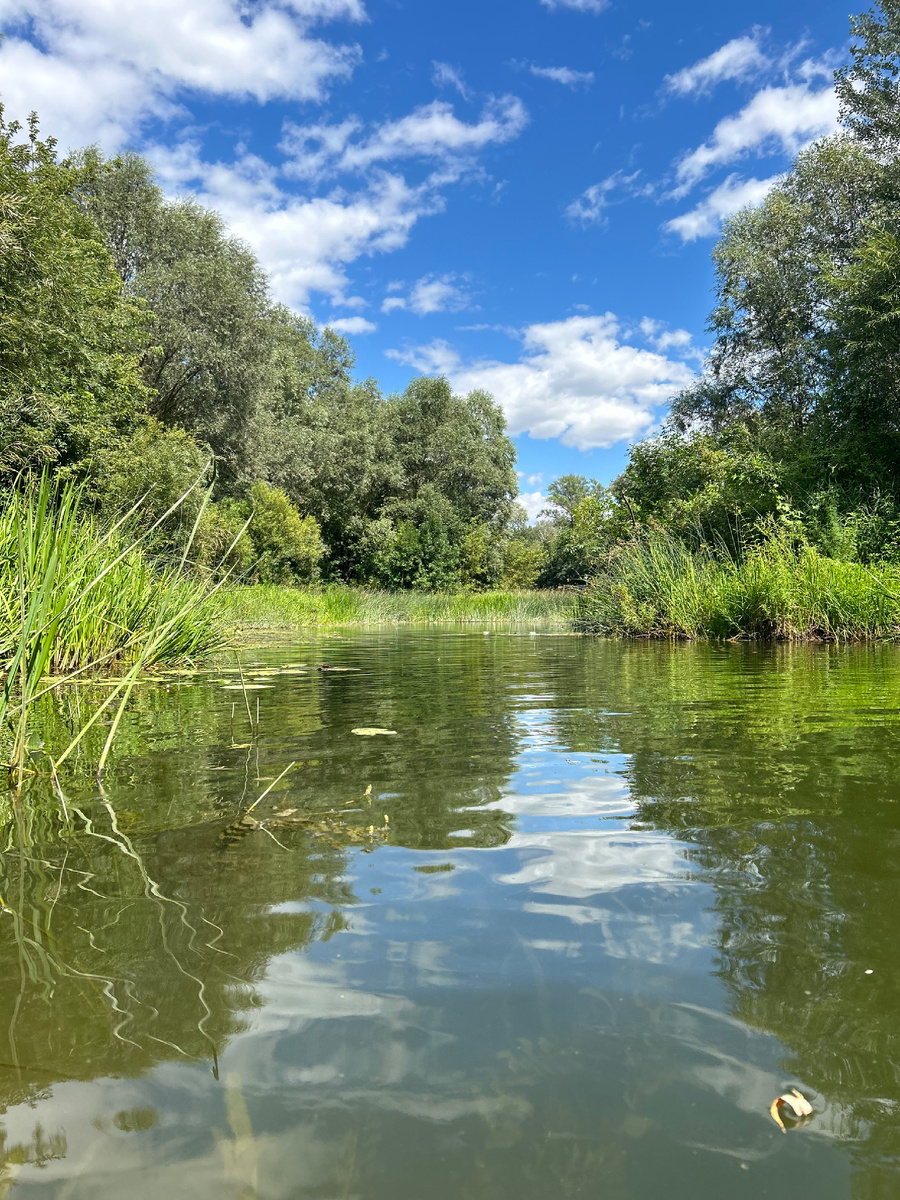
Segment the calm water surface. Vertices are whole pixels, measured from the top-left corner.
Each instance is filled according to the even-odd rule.
[[[254,736],[233,662],[141,689],[104,787],[69,788],[70,833],[48,805],[6,813],[0,891],[0,1196],[77,1200],[553,1200],[714,1200],[763,1197],[890,1200],[900,1189],[900,650],[621,645],[552,634],[409,631],[332,637],[243,653]],[[767,1106],[789,1084],[802,1088],[817,1109],[809,1127],[782,1135]],[[257,827],[240,817],[292,760],[297,764],[252,811]],[[60,704],[55,720],[70,721],[77,696]],[[396,733],[359,737],[356,727],[379,727]]]

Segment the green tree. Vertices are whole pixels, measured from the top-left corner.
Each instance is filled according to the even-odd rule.
[[[41,139],[36,118],[32,118],[24,141],[18,123],[6,121],[0,106],[0,412],[0,473],[45,463],[72,470],[86,457],[128,435],[149,395],[137,369],[136,352],[144,335],[144,316],[138,305],[128,300],[96,228],[71,199],[75,181],[73,169],[57,163],[54,141]]]
[[[643,526],[660,525],[692,545],[708,540],[735,552],[773,517],[788,507],[781,489],[781,474],[777,465],[758,445],[745,427],[737,423],[720,432],[684,436],[671,428],[632,447],[628,466],[613,486],[617,495],[627,497],[636,521]]]
[[[835,468],[840,478],[858,493],[883,489],[900,497],[900,238],[895,231],[883,228],[874,230],[860,245],[847,268],[833,277],[833,300],[830,311],[833,332],[831,339],[833,376],[827,405]]]
[[[271,379],[273,345],[280,316],[273,313],[265,274],[250,250],[226,231],[222,217],[191,200],[166,202],[147,162],[132,154],[106,161],[93,148],[74,159],[78,174],[77,198],[84,212],[99,225],[127,292],[153,313],[153,322],[143,342],[141,361],[144,378],[152,393],[150,411],[167,424],[180,426],[211,447],[220,461],[220,480],[226,485],[235,484],[246,449],[247,428]]]
[[[875,7],[858,16],[851,16],[850,21],[852,63],[836,71],[835,83],[844,125],[862,142],[870,146],[880,155],[895,155],[900,139],[900,81],[898,77],[898,58],[900,54],[900,3],[896,0],[880,0]]]

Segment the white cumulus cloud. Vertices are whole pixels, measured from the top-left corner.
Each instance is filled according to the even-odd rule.
[[[328,196],[299,196],[282,188],[276,168],[249,155],[232,163],[204,162],[195,146],[183,145],[175,150],[156,149],[151,156],[162,183],[170,193],[190,189],[201,202],[220,212],[234,234],[251,245],[270,275],[274,295],[289,304],[305,307],[312,292],[322,292],[338,303],[346,303],[347,265],[362,256],[393,251],[404,245],[413,226],[421,217],[439,210],[443,199],[426,185],[411,188],[401,176],[381,173],[354,195],[337,192]]]
[[[595,80],[594,71],[580,71],[567,67],[541,67],[533,64],[528,67],[532,75],[559,83],[565,86],[574,87],[581,85],[590,85]]]
[[[351,118],[338,124],[286,125],[281,147],[292,159],[291,170],[296,176],[313,178],[329,172],[366,170],[376,164],[406,158],[432,159],[445,162],[470,156],[490,145],[508,142],[520,134],[528,121],[527,110],[517,97],[509,95],[489,100],[477,121],[467,122],[456,117],[452,104],[436,100],[399,119],[381,123],[354,141],[354,135],[364,130],[359,119]]]
[[[705,58],[673,74],[666,76],[665,83],[667,90],[680,96],[707,94],[719,83],[728,80],[742,80],[766,70],[773,64],[760,48],[761,30],[754,30],[752,35],[732,39]]]
[[[758,205],[782,177],[777,175],[764,179],[743,179],[735,174],[731,174],[691,210],[665,223],[664,230],[678,234],[686,243],[704,237],[715,236],[719,231],[722,221],[746,207]]]
[[[523,352],[516,362],[482,361],[463,363],[457,351],[444,340],[388,353],[424,373],[446,374],[457,392],[483,389],[491,393],[504,409],[511,434],[529,433],[533,438],[560,438],[563,443],[583,450],[610,445],[643,434],[656,421],[656,410],[693,379],[693,372],[683,361],[628,344],[619,320],[611,312],[601,316],[581,316],[528,326],[522,333]]]
[[[546,506],[546,497],[540,489],[528,492],[519,492],[516,501],[525,509],[529,523],[534,523],[539,517],[541,512]]]
[[[452,311],[459,311],[469,306],[470,299],[467,293],[457,285],[455,275],[448,274],[441,276],[426,276],[418,280],[411,289],[408,296],[390,295],[383,302],[382,311],[386,313],[396,309],[407,309],[421,316],[439,312]]]
[[[354,316],[345,318],[332,319],[327,322],[327,326],[339,333],[347,335],[362,335],[375,332],[377,328],[376,324],[360,316]]]
[[[683,157],[676,167],[677,186],[674,195],[684,195],[713,169],[739,160],[752,151],[759,153],[781,152],[792,155],[816,139],[837,129],[838,103],[832,86],[813,89],[810,79],[781,86],[768,86],[757,92],[742,110],[721,120],[707,141]]]
[[[125,4],[111,0],[1,0],[0,15],[5,36],[0,44],[0,77],[8,114],[21,117],[34,108],[66,148],[99,138],[107,149],[116,149],[135,134],[146,119],[173,116],[185,92],[196,92],[264,102],[276,99],[321,100],[330,83],[349,76],[360,57],[358,46],[333,45],[308,34],[312,22],[338,18],[362,21],[366,14],[360,0],[266,0],[251,9],[236,0],[144,0],[139,4]]]

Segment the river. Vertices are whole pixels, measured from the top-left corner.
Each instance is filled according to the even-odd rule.
[[[31,1200],[408,1200],[742,1200],[887,1200],[900,1194],[900,648],[625,644],[536,630],[346,632],[248,650],[194,673],[171,674],[140,686],[103,784],[65,783],[65,801],[5,802],[0,891],[0,1195]],[[816,1110],[810,1124],[782,1133],[768,1107],[787,1086],[801,1089]],[[71,721],[90,690],[60,700],[53,720]]]

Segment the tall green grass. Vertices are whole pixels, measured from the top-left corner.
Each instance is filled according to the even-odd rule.
[[[21,780],[29,734],[29,716],[38,701],[60,683],[77,676],[115,668],[127,672],[102,707],[103,711],[117,698],[126,699],[136,671],[151,665],[188,660],[222,643],[222,624],[206,583],[173,567],[160,568],[153,564],[121,523],[106,530],[82,510],[81,492],[73,483],[58,487],[45,475],[39,483],[24,481],[6,496],[0,509],[0,744]],[[122,712],[120,704],[110,737]]]
[[[454,623],[487,625],[494,623],[570,625],[574,612],[573,593],[562,591],[493,592],[453,594],[381,591],[343,586],[297,588],[269,585],[237,586],[226,588],[222,600],[222,615],[231,626],[241,629],[290,629],[319,626]]]
[[[776,536],[747,551],[739,562],[708,549],[692,552],[667,534],[655,533],[638,543],[617,548],[606,567],[577,599],[576,628],[600,633],[627,636],[862,640],[892,638],[900,635],[900,570],[892,565],[873,568],[825,557],[809,546],[796,546]]]

